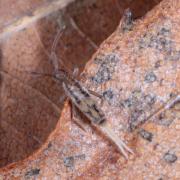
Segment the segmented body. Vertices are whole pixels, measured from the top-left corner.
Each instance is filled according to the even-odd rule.
[[[105,116],[103,112],[99,107],[98,109],[97,103],[87,89],[83,86],[82,86],[80,82],[73,78],[66,72],[63,72],[66,74],[64,74],[65,79],[63,82],[63,87],[67,96],[71,99],[72,103],[86,116],[92,123],[96,124],[100,124],[104,122],[105,120]]]
[[[102,110],[98,107],[97,103],[87,89],[83,86],[82,86],[80,82],[72,77],[68,72],[64,70],[60,70],[57,74],[56,78],[59,79],[63,79],[63,87],[67,96],[68,96],[74,105],[91,121],[91,123],[95,125],[117,146],[120,152],[124,155],[127,160],[128,156],[127,152],[133,154],[133,152],[113,131],[110,127],[109,127],[104,114]],[[62,78],[60,74],[62,74],[64,78]]]

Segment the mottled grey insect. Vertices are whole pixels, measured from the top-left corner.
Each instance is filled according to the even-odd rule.
[[[71,99],[72,103],[86,116],[90,121],[96,124],[100,124],[104,122],[105,120],[105,116],[101,109],[98,108],[97,103],[91,96],[92,96],[86,88],[82,86],[80,82],[77,80],[71,77],[68,73],[64,71],[63,73],[64,73],[63,87],[67,96]]]
[[[63,87],[66,94],[73,104],[89,119],[91,123],[104,133],[118,148],[121,153],[127,158],[128,158],[128,156],[127,152],[132,153],[133,155],[133,151],[118,137],[108,125],[107,121],[103,112],[99,107],[97,101],[93,98],[94,92],[92,96],[91,92],[87,89],[77,80],[66,71],[62,69],[59,69],[56,73],[55,78],[59,80],[63,80]]]
[[[56,36],[52,47],[50,58],[54,68],[54,73],[53,77],[59,81],[61,81],[64,89],[65,93],[71,101],[73,105],[74,105],[86,116],[88,120],[109,138],[118,148],[121,153],[127,158],[128,158],[128,156],[127,152],[134,154],[133,153],[133,152],[114,132],[108,125],[107,121],[103,112],[99,107],[97,101],[92,97],[97,93],[92,93],[91,91],[87,89],[76,79],[69,72],[64,66],[61,60],[57,60],[56,54],[55,53],[55,49],[57,45],[57,43],[62,31],[59,31]],[[60,68],[58,66],[58,62],[61,62],[61,66],[65,68]],[[81,120],[78,124],[81,123],[83,124]],[[49,74],[45,75],[51,76],[53,76]]]

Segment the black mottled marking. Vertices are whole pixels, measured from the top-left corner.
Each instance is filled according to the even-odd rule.
[[[100,112],[96,105],[97,104],[93,104],[92,106],[94,110],[98,113]]]
[[[138,133],[139,133],[140,136],[144,139],[145,139],[150,142],[152,141],[153,135],[152,133],[147,131],[143,129],[140,129]]]
[[[101,113],[97,106],[94,104],[93,107],[94,110],[99,114],[100,118],[101,119],[97,119],[95,123],[100,124],[104,122],[105,120],[105,118],[103,114],[101,114]]]
[[[176,154],[173,153],[168,151],[168,152],[165,153],[163,157],[164,160],[168,163],[173,163],[178,159],[176,155]]]
[[[36,169],[31,169],[31,170],[26,172],[25,175],[26,176],[35,176],[39,174],[40,173],[40,169],[38,168],[34,168]]]
[[[91,116],[94,120],[94,117],[91,111],[88,111],[84,113],[90,114],[88,115]]]
[[[85,91],[81,88],[80,91],[86,98],[90,97],[90,95]]]
[[[90,96],[82,87],[78,81],[76,81],[75,84],[76,87],[80,89],[78,90],[86,97],[90,97]]]

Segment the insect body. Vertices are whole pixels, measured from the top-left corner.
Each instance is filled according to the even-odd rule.
[[[63,70],[60,70],[56,77],[58,80],[60,77],[60,73],[63,73],[63,87],[64,89],[66,94],[74,105],[90,120],[90,122],[105,134],[118,148],[121,153],[127,158],[128,158],[127,151],[133,154],[133,151],[129,148],[126,145],[113,131],[108,125],[105,115],[102,110],[98,107],[97,103],[90,92],[84,87],[83,87],[79,81],[75,79],[67,72]]]
[[[68,70],[64,70],[66,69],[60,58],[58,62],[55,52],[58,40],[60,37],[63,31],[59,31],[56,36],[52,47],[50,58],[52,65],[53,63],[54,71],[54,78],[58,80],[58,81],[62,81],[62,84],[66,94],[74,105],[89,119],[91,123],[95,126],[111,140],[118,148],[121,153],[127,158],[128,158],[128,156],[127,152],[132,153],[133,155],[133,151],[129,148],[126,145],[113,131],[108,125],[107,121],[103,112],[98,106],[98,104],[92,96],[92,93],[87,89],[77,80],[71,75]],[[58,68],[58,63],[59,62],[61,63],[62,67],[64,66],[64,69],[62,69]],[[52,77],[52,75],[46,74],[47,75]]]
[[[99,109],[96,102],[91,96],[92,96],[88,91],[87,89],[82,86],[80,82],[73,78],[69,76],[66,76],[66,78],[64,82],[63,83],[63,87],[67,96],[71,99],[72,103],[86,116],[92,123],[96,124],[100,124],[104,122],[105,121],[105,117],[104,114],[101,109]]]

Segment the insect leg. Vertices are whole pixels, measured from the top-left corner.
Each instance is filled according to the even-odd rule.
[[[85,38],[88,43],[89,41],[89,45],[90,43],[92,47],[96,50],[98,49],[98,47],[95,42],[91,41],[93,40],[89,38],[78,26],[72,17],[69,16],[70,22],[73,28],[78,32],[81,37]]]
[[[75,106],[71,101],[71,118],[83,131],[87,132],[87,124],[82,120],[81,119],[81,118],[78,114],[77,108]]]
[[[104,99],[103,95],[100,94],[94,91],[90,90],[87,91],[94,96],[98,97],[98,99],[99,97],[101,101],[100,104],[102,107]]]
[[[102,123],[99,127],[101,128],[102,132],[104,132],[118,148],[121,153],[123,154],[126,159],[128,159],[128,155],[127,152],[132,153],[130,154],[134,154],[134,152],[120,139],[108,125],[107,123]]]
[[[62,35],[63,31],[65,28],[64,26],[60,31],[59,29],[54,39],[53,44],[51,50],[50,59],[54,68],[55,73],[57,73],[59,68],[58,61],[58,59],[56,55],[56,48],[58,44],[58,41]],[[64,65],[61,59],[59,57],[59,60],[62,66],[64,66]]]

